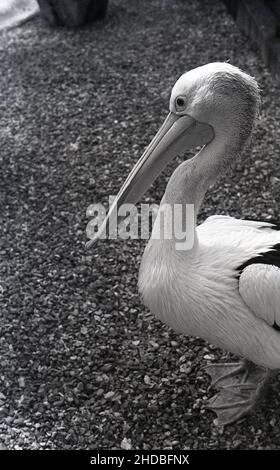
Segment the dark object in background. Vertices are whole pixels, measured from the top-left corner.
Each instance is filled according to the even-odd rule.
[[[238,8],[238,0],[224,0],[224,2],[226,6],[229,13],[236,19]]]
[[[240,28],[258,48],[265,64],[270,68],[271,72],[280,78],[280,0],[223,0],[229,13],[233,16],[237,24]]]
[[[109,0],[37,0],[42,14],[46,18],[51,25],[64,26],[71,28],[75,28],[104,17],[106,13]]]
[[[280,1],[278,0],[266,0],[265,2],[268,7],[270,8],[277,18],[278,22],[278,36],[280,36]]]

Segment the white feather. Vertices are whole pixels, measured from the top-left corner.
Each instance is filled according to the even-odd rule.
[[[244,269],[240,277],[239,286],[239,291],[245,302],[255,315],[262,319],[272,326],[276,323],[280,327],[280,270],[277,266],[262,264],[252,264]]]
[[[145,303],[157,317],[180,333],[201,337],[213,344],[250,360],[264,367],[280,368],[280,334],[264,321],[264,317],[255,313],[246,303],[240,294],[237,268],[246,261],[262,252],[268,251],[273,244],[280,243],[280,232],[273,230],[266,224],[240,220],[228,217],[215,216],[207,219],[203,224],[197,227],[197,240],[195,248],[190,251],[177,252],[173,240],[150,240],[144,253],[139,276],[139,288]],[[273,284],[276,298],[279,293],[278,281]],[[260,226],[269,228],[263,230]]]

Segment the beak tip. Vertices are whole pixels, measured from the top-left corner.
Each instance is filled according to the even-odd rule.
[[[97,242],[98,238],[97,237],[93,239],[92,239],[87,242],[86,241],[85,248],[88,250],[89,249]]]

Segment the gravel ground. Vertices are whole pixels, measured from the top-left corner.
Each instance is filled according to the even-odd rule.
[[[101,241],[89,253],[85,249],[86,207],[93,202],[107,202],[108,194],[116,194],[125,176],[161,123],[167,111],[167,93],[178,76],[185,70],[214,60],[228,60],[255,76],[261,82],[263,105],[251,152],[247,151],[247,159],[210,191],[202,210],[201,219],[214,213],[279,220],[280,85],[270,75],[257,54],[237,28],[220,1],[143,0],[140,9],[138,0],[111,0],[107,19],[77,32],[50,29],[40,18],[0,36],[1,90],[0,113],[2,185],[4,196],[1,213],[4,242],[2,246],[0,365],[0,442],[3,449],[92,449],[96,448],[169,449],[273,449],[279,447],[279,421],[280,415],[279,380],[274,382],[257,413],[243,422],[218,430],[213,424],[213,413],[204,409],[205,398],[210,395],[209,380],[201,368],[207,364],[229,356],[201,340],[177,335],[152,317],[142,305],[137,292],[138,267],[145,242],[133,241]],[[171,170],[170,166],[146,195],[145,202],[159,202]]]

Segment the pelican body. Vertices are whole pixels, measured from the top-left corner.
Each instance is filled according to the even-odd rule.
[[[209,218],[196,229],[196,242],[194,248],[188,251],[176,251],[174,240],[152,240],[146,247],[140,268],[139,287],[145,303],[156,316],[179,333],[201,337],[211,343],[266,368],[280,368],[280,332],[275,326],[280,324],[280,268],[256,262],[243,269],[242,265],[249,259],[258,257],[260,253],[270,252],[279,240],[279,233],[268,226],[224,216],[214,216]]]
[[[145,303],[155,316],[180,333],[201,337],[216,346],[231,352],[245,359],[241,364],[225,364],[209,366],[207,370],[219,392],[208,404],[218,415],[217,424],[226,424],[234,421],[252,410],[272,371],[280,367],[280,231],[271,223],[242,220],[219,215],[210,217],[195,229],[193,247],[182,252],[176,249],[176,237],[169,239],[156,239],[152,236],[146,247],[141,264],[139,278],[139,290]],[[164,123],[124,183],[97,237],[106,229],[108,221],[121,204],[137,202],[171,159],[196,146],[204,146],[194,157],[180,164],[171,176],[160,207],[191,204],[194,208],[195,221],[207,189],[236,161],[250,137],[257,117],[260,102],[258,85],[254,79],[229,63],[212,63],[197,68],[182,75],[173,87],[170,99],[170,111]],[[153,231],[158,229],[159,220],[156,219]],[[165,214],[166,218],[170,217],[170,211]]]

